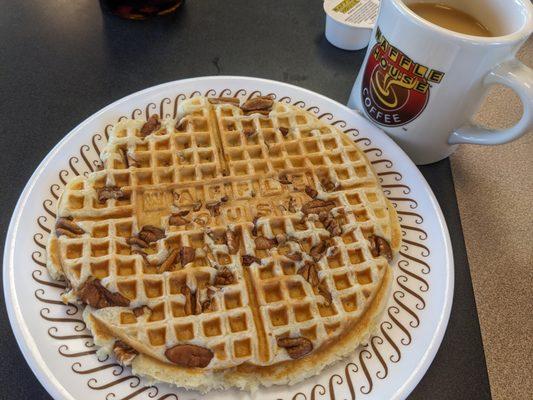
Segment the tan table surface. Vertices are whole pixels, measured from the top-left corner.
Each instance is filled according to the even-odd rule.
[[[480,322],[493,399],[525,399],[533,393],[533,347],[531,339],[533,335],[533,216],[531,209],[533,197],[533,136],[531,131],[519,140],[505,145],[495,146],[462,145],[451,158],[452,168]],[[507,88],[494,87],[490,91],[476,119],[492,127],[511,126],[521,116],[521,106],[517,96]],[[526,64],[533,68],[533,36],[519,52],[519,58]]]

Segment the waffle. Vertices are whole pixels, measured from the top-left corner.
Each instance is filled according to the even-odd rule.
[[[206,390],[225,386],[253,389],[259,385],[295,383],[355,349],[370,334],[387,302],[392,273],[388,263],[401,246],[397,215],[382,192],[378,179],[364,153],[343,133],[301,109],[263,97],[253,98],[241,104],[238,99],[194,97],[179,104],[177,119],[122,120],[115,125],[102,155],[102,168],[85,178],[79,177],[69,182],[58,204],[56,227],[48,242],[48,268],[53,278],[65,277],[70,287],[63,300],[85,302],[84,317],[98,344],[138,374],[185,387]]]

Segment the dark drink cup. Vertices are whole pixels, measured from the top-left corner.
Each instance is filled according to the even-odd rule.
[[[108,10],[114,14],[123,18],[139,20],[148,18],[153,16],[170,14],[178,9],[182,2],[182,0],[101,0],[102,7]]]

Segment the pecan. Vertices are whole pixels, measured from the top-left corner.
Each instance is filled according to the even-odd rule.
[[[295,213],[299,210],[296,209],[296,201],[294,197],[290,196],[289,198],[288,207],[289,212],[294,213]]]
[[[270,249],[276,245],[276,241],[272,239],[267,238],[263,236],[259,236],[254,239],[256,251],[257,250],[266,250]]]
[[[280,127],[278,128],[284,137],[288,137],[287,136],[289,132],[289,129],[285,127]]]
[[[309,186],[305,186],[305,193],[310,197],[314,199],[315,199],[318,194],[318,192],[314,189]]]
[[[215,277],[215,281],[214,282],[215,286],[221,286],[233,284],[235,282],[235,278],[232,272],[226,267],[225,267],[220,270],[217,273]]]
[[[151,313],[151,309],[147,306],[141,306],[133,309],[132,310],[134,314],[137,318],[143,315],[144,315],[145,312],[150,313]]]
[[[186,116],[176,123],[176,130],[180,132],[183,132],[187,130],[187,127],[189,123],[189,120]]]
[[[57,219],[55,227],[56,227],[56,235],[58,236],[65,235],[71,237],[76,237],[76,235],[80,235],[86,232],[74,222],[71,217],[61,217]]]
[[[311,248],[309,254],[317,263],[320,260],[327,250],[328,244],[326,241],[321,241],[321,242]]]
[[[253,219],[252,224],[253,222],[253,227],[251,232],[253,236],[257,236],[258,232],[257,222],[259,218],[260,217],[256,216]]]
[[[243,133],[247,139],[248,138],[249,138],[256,134],[258,132],[252,127],[247,127],[243,129]]]
[[[139,167],[140,165],[137,159],[132,155],[130,155],[126,149],[122,149],[123,154],[125,163],[128,168],[131,167]]]
[[[220,207],[222,203],[221,201],[217,201],[215,202],[210,202],[206,203],[206,209],[210,212],[212,216],[219,216],[220,214]]]
[[[218,289],[216,289],[212,287],[208,287],[207,290],[207,299],[202,302],[201,305],[202,312],[205,312],[216,311],[216,303],[213,297],[217,290]]]
[[[330,292],[328,288],[325,280],[324,279],[319,283],[318,288],[318,290],[319,294],[323,296],[326,301],[327,305],[330,305],[332,302],[332,297]]]
[[[287,239],[287,236],[284,234],[279,233],[281,234],[275,234],[275,240],[278,245],[282,245],[286,243]]]
[[[339,190],[340,186],[340,185],[337,184],[332,182],[328,177],[324,177],[320,179],[320,181],[321,185],[326,192],[331,192],[337,190]]]
[[[136,237],[130,237],[125,241],[131,246],[137,246],[143,248],[144,248],[148,247],[148,243],[143,240]]]
[[[269,97],[263,96],[259,96],[261,97],[257,97],[249,99],[242,104],[240,108],[246,112],[255,111],[266,110],[270,111],[273,105],[273,100]]]
[[[289,356],[293,359],[298,359],[310,353],[313,349],[313,345],[311,341],[306,338],[302,337],[291,338],[287,337],[279,338],[277,340],[278,347],[285,348]]]
[[[202,302],[201,306],[203,314],[205,312],[215,311],[215,303],[212,298],[208,298],[208,299],[203,302]]]
[[[237,253],[239,249],[240,241],[239,236],[230,230],[225,231],[225,237],[228,248],[230,254],[237,254]]]
[[[140,131],[141,135],[143,136],[147,136],[161,127],[161,124],[159,120],[159,115],[155,114],[151,116],[150,117],[147,122],[143,125]]]
[[[145,225],[138,234],[138,238],[142,240],[147,243],[155,242],[161,239],[165,238],[165,234],[163,230],[152,225]]]
[[[132,252],[132,254],[136,254],[141,255],[143,259],[145,264],[150,264],[150,263],[147,258],[147,253],[141,250],[137,249],[133,249]]]
[[[136,350],[121,340],[117,340],[114,344],[113,351],[117,360],[120,364],[125,366],[129,366],[138,353]]]
[[[293,253],[287,254],[286,257],[293,261],[299,262],[300,261],[303,259],[302,254],[299,252],[295,252]]]
[[[164,262],[157,267],[158,272],[163,273],[161,272],[169,271],[173,270],[175,265],[179,259],[180,255],[180,251],[177,249],[172,249],[167,257]]]
[[[313,262],[307,261],[305,261],[304,265],[298,270],[298,274],[302,276],[309,284],[314,287],[318,285],[319,284],[318,273],[317,265]]]
[[[184,286],[181,288],[181,292],[185,297],[185,305],[184,310],[186,315],[198,315],[201,311],[201,307],[198,307],[198,291],[192,292],[188,286]]]
[[[209,364],[214,355],[214,353],[209,349],[195,345],[189,344],[180,344],[169,348],[165,351],[165,355],[169,361],[180,366],[190,368],[204,368]]]
[[[209,97],[208,100],[211,104],[229,104],[234,105],[238,107],[240,105],[240,101],[238,98],[232,97],[227,97],[221,96],[223,97]]]
[[[393,257],[392,250],[388,242],[383,238],[379,236],[375,235],[370,235],[368,239],[370,243],[370,248],[372,256],[376,257],[383,256],[389,261],[391,261]]]
[[[109,199],[123,199],[125,196],[125,194],[119,187],[115,186],[105,186],[97,189],[97,192],[98,202],[102,204],[106,202]]]
[[[181,261],[181,265],[184,267],[189,263],[195,260],[195,249],[191,247],[185,246],[179,250],[179,256]]]
[[[289,180],[286,172],[280,172],[278,176],[278,181],[282,184],[291,184],[293,183]]]
[[[331,213],[323,211],[324,212],[320,212],[319,217],[320,222],[321,222],[330,233],[333,236],[339,236],[342,234],[342,230],[338,222],[331,214]]]
[[[252,255],[243,255],[242,258],[242,264],[245,266],[249,266],[255,262],[256,263],[260,264],[261,262],[261,260],[259,258]]]
[[[190,223],[190,221],[182,217],[181,215],[177,214],[172,214],[169,218],[169,225],[178,226],[186,225],[186,224]]]
[[[228,201],[229,199],[227,195],[225,195],[220,198],[220,202],[224,203]]]
[[[319,214],[323,211],[329,211],[335,207],[335,203],[332,201],[327,201],[318,199],[314,199],[306,203],[302,207],[302,212],[307,215],[310,214]]]
[[[129,300],[117,292],[115,293],[111,292],[102,285],[99,279],[88,279],[78,290],[78,295],[82,302],[97,309],[115,306],[125,307],[129,306]]]
[[[224,231],[215,231],[208,227],[205,232],[215,243],[216,244],[220,245],[221,244],[227,244],[227,239],[226,232]]]

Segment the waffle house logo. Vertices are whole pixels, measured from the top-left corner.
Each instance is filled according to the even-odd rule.
[[[376,123],[386,126],[401,126],[417,118],[427,105],[432,83],[439,84],[444,77],[444,73],[415,62],[398,49],[390,44],[382,34],[378,26],[376,33],[376,42],[369,56],[362,80],[362,103],[366,113]]]

